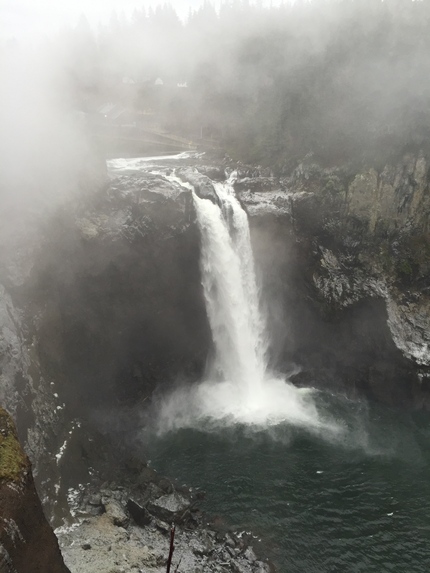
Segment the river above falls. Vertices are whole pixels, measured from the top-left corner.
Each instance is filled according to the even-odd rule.
[[[325,401],[330,400],[332,413],[354,421],[355,429],[344,444],[332,443],[290,426],[282,425],[266,430],[251,431],[249,427],[238,426],[210,433],[193,429],[183,429],[157,437],[151,435],[147,445],[153,466],[163,474],[173,476],[183,482],[206,491],[205,512],[222,516],[235,531],[251,531],[262,540],[261,551],[272,559],[281,573],[325,573],[344,572],[381,573],[390,571],[424,573],[430,569],[430,416],[402,414],[387,409],[325,396]]]

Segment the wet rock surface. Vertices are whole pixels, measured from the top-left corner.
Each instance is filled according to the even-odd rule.
[[[278,180],[277,189],[273,189],[274,179],[260,174],[239,176],[235,186],[239,197],[252,218],[258,257],[259,242],[282,237],[278,256],[263,248],[264,254],[258,262],[264,269],[266,291],[278,290],[278,306],[288,308],[291,304],[290,319],[294,320],[295,308],[300,308],[302,322],[308,321],[308,338],[314,338],[321,348],[327,346],[324,341],[329,331],[332,341],[329,351],[332,356],[324,365],[320,357],[312,375],[302,372],[295,382],[308,383],[326,377],[338,378],[343,369],[353,392],[359,388],[379,400],[398,406],[430,408],[430,321],[429,270],[430,250],[429,217],[430,213],[429,162],[423,154],[407,154],[396,164],[386,166],[379,172],[372,168],[358,172],[344,168],[321,168],[309,155],[289,176]],[[330,332],[329,323],[338,324],[338,330],[343,330],[342,323],[364,306],[370,308],[375,304],[371,301],[381,301],[382,305],[374,315],[374,329],[381,337],[369,333],[378,354],[374,356],[373,350],[353,324],[346,335],[350,340],[349,348],[345,348],[335,332]],[[298,363],[306,362],[310,370],[316,352],[305,341],[300,342],[301,327],[299,323],[291,333],[298,351],[289,355]],[[276,277],[265,260],[268,256],[275,268],[282,268],[289,256],[291,266]],[[360,344],[362,366],[355,372],[355,350]],[[289,301],[301,282],[304,290],[301,297],[297,294],[295,303]],[[279,280],[284,281],[291,293],[280,294]],[[348,356],[349,366],[342,366],[342,355]],[[320,331],[327,331],[321,340]],[[305,297],[311,304],[303,304]],[[307,354],[304,361],[299,354]]]
[[[165,573],[169,547],[170,526],[164,523],[164,529],[154,522],[143,528],[131,523],[126,529],[115,526],[106,516],[86,518],[80,525],[70,530],[57,531],[65,561],[72,573],[116,573],[133,571]],[[267,573],[271,570],[268,564],[259,560],[249,551],[243,550],[240,539],[236,539],[234,548],[217,539],[213,531],[202,529],[198,531],[189,531],[177,525],[175,535],[175,549],[172,565],[180,571],[227,573],[234,570],[240,573]]]
[[[4,410],[0,408],[0,572],[5,573],[70,573],[63,561],[56,538],[44,515],[41,503],[37,495],[32,475],[30,462],[20,446],[14,425],[11,418]]]
[[[213,186],[212,181],[208,176],[194,169],[181,168],[177,173],[178,177],[183,181],[189,184],[193,187],[195,192],[200,198],[209,200],[216,204],[219,202]]]
[[[179,522],[184,520],[186,515],[190,509],[190,501],[182,495],[175,492],[160,497],[149,504],[148,509],[153,515],[169,523],[179,521]]]
[[[53,452],[58,452],[67,435],[65,420],[65,406],[58,393],[58,387],[51,378],[47,377],[42,366],[37,344],[30,332],[31,327],[22,309],[16,303],[7,289],[0,283],[0,403],[12,416],[16,424],[20,440],[33,463],[33,474],[39,485],[41,481],[38,477],[40,472],[45,483],[45,492],[51,500],[54,496],[54,485],[59,479],[58,467],[53,462]]]
[[[172,567],[181,571],[197,571],[253,573],[267,573],[275,570],[268,563],[259,559],[249,543],[249,536],[213,529],[199,510],[196,504],[199,496],[184,487],[178,489],[170,482],[174,492],[166,495],[157,485],[164,479],[154,472],[151,480],[140,486],[131,483],[126,486],[120,486],[115,483],[106,483],[99,487],[89,485],[71,493],[73,512],[77,520],[73,525],[61,527],[56,530],[65,561],[72,573],[116,573],[132,571],[145,571],[165,572],[170,545],[171,527],[175,524],[175,546]],[[93,515],[96,506],[100,515]]]

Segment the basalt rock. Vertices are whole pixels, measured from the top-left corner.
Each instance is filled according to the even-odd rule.
[[[207,199],[211,200],[214,204],[219,204],[219,201],[213,186],[211,179],[205,175],[195,170],[191,169],[181,169],[178,173],[179,178],[188,183],[193,187],[195,192],[199,197],[203,199]]]
[[[20,446],[14,425],[10,417],[5,410],[0,408],[0,573],[70,573],[63,561],[56,538],[44,515],[34,484],[29,460]]]
[[[184,518],[190,507],[190,500],[177,492],[176,492],[162,496],[148,504],[148,510],[157,517],[168,523],[175,522],[180,522],[184,520]]]
[[[64,421],[65,410],[56,383],[45,375],[38,346],[33,336],[28,333],[32,323],[26,320],[24,313],[10,293],[15,292],[12,284],[8,290],[0,283],[0,402],[14,418],[16,424],[20,441],[31,458],[33,465],[33,475],[39,483],[38,474],[42,470],[46,499],[52,499],[54,494],[54,486],[59,480],[58,466],[53,460],[67,437],[68,429]]]
[[[386,166],[380,171],[370,168],[357,172],[347,168],[321,168],[309,155],[289,177],[278,181],[278,189],[267,185],[264,178],[238,180],[236,186],[239,197],[251,216],[256,254],[269,300],[276,301],[271,324],[287,324],[287,333],[281,325],[273,339],[288,339],[288,359],[309,367],[315,359],[318,364],[308,378],[301,373],[303,383],[329,378],[343,378],[350,391],[364,389],[379,400],[395,405],[430,408],[430,188],[429,184],[430,160],[423,154],[407,154],[396,164]],[[286,320],[278,318],[280,309]]]
[[[147,526],[150,522],[150,517],[148,513],[145,508],[132,499],[127,500],[127,509],[136,524],[142,527]]]

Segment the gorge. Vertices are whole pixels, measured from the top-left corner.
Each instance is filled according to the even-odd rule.
[[[346,185],[338,172],[324,170],[306,159],[288,180],[276,179],[270,172],[200,155],[187,154],[175,157],[110,160],[110,179],[53,214],[49,223],[21,244],[3,260],[2,321],[2,403],[14,414],[20,436],[32,458],[39,490],[55,526],[68,522],[73,493],[81,491],[77,508],[88,513],[89,483],[128,483],[134,481],[130,459],[150,460],[160,472],[208,490],[207,510],[222,513],[236,531],[255,529],[266,543],[260,551],[274,560],[281,570],[335,570],[337,562],[350,567],[349,557],[341,558],[351,538],[351,557],[372,572],[408,547],[406,568],[424,572],[427,561],[425,540],[427,429],[428,385],[428,294],[424,287],[426,258],[405,248],[419,230],[425,232],[423,201],[428,199],[426,157],[408,157],[392,168],[393,193],[409,214],[395,216],[406,226],[415,221],[411,238],[397,231],[378,235],[378,228],[392,226],[393,215],[384,211],[383,197],[390,190],[366,173],[355,174]],[[73,558],[73,534],[59,532],[65,558],[71,570],[84,566]],[[356,531],[338,535],[337,518],[352,511],[361,524]],[[290,513],[289,504],[307,508],[309,498],[314,500],[312,529],[308,517]],[[402,272],[406,251],[415,276]],[[414,472],[414,493],[406,488],[409,472]],[[367,200],[375,194],[379,200],[377,213]],[[348,199],[348,193],[358,188],[363,198]],[[163,568],[151,553],[149,567]],[[421,534],[409,538],[409,523]],[[404,411],[400,420],[387,406]],[[241,380],[238,389],[229,384],[229,379]],[[373,472],[382,473],[379,481],[369,479]]]
[[[154,2],[110,0],[106,2],[5,0],[0,14],[0,573],[169,573],[168,551],[174,549],[170,573],[260,573],[427,572],[430,568],[429,532],[430,332],[430,0],[242,0]]]

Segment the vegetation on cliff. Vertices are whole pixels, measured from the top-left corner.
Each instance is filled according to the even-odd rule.
[[[0,483],[4,481],[17,481],[21,479],[23,472],[28,466],[28,461],[19,443],[14,425],[8,413],[0,407]]]

